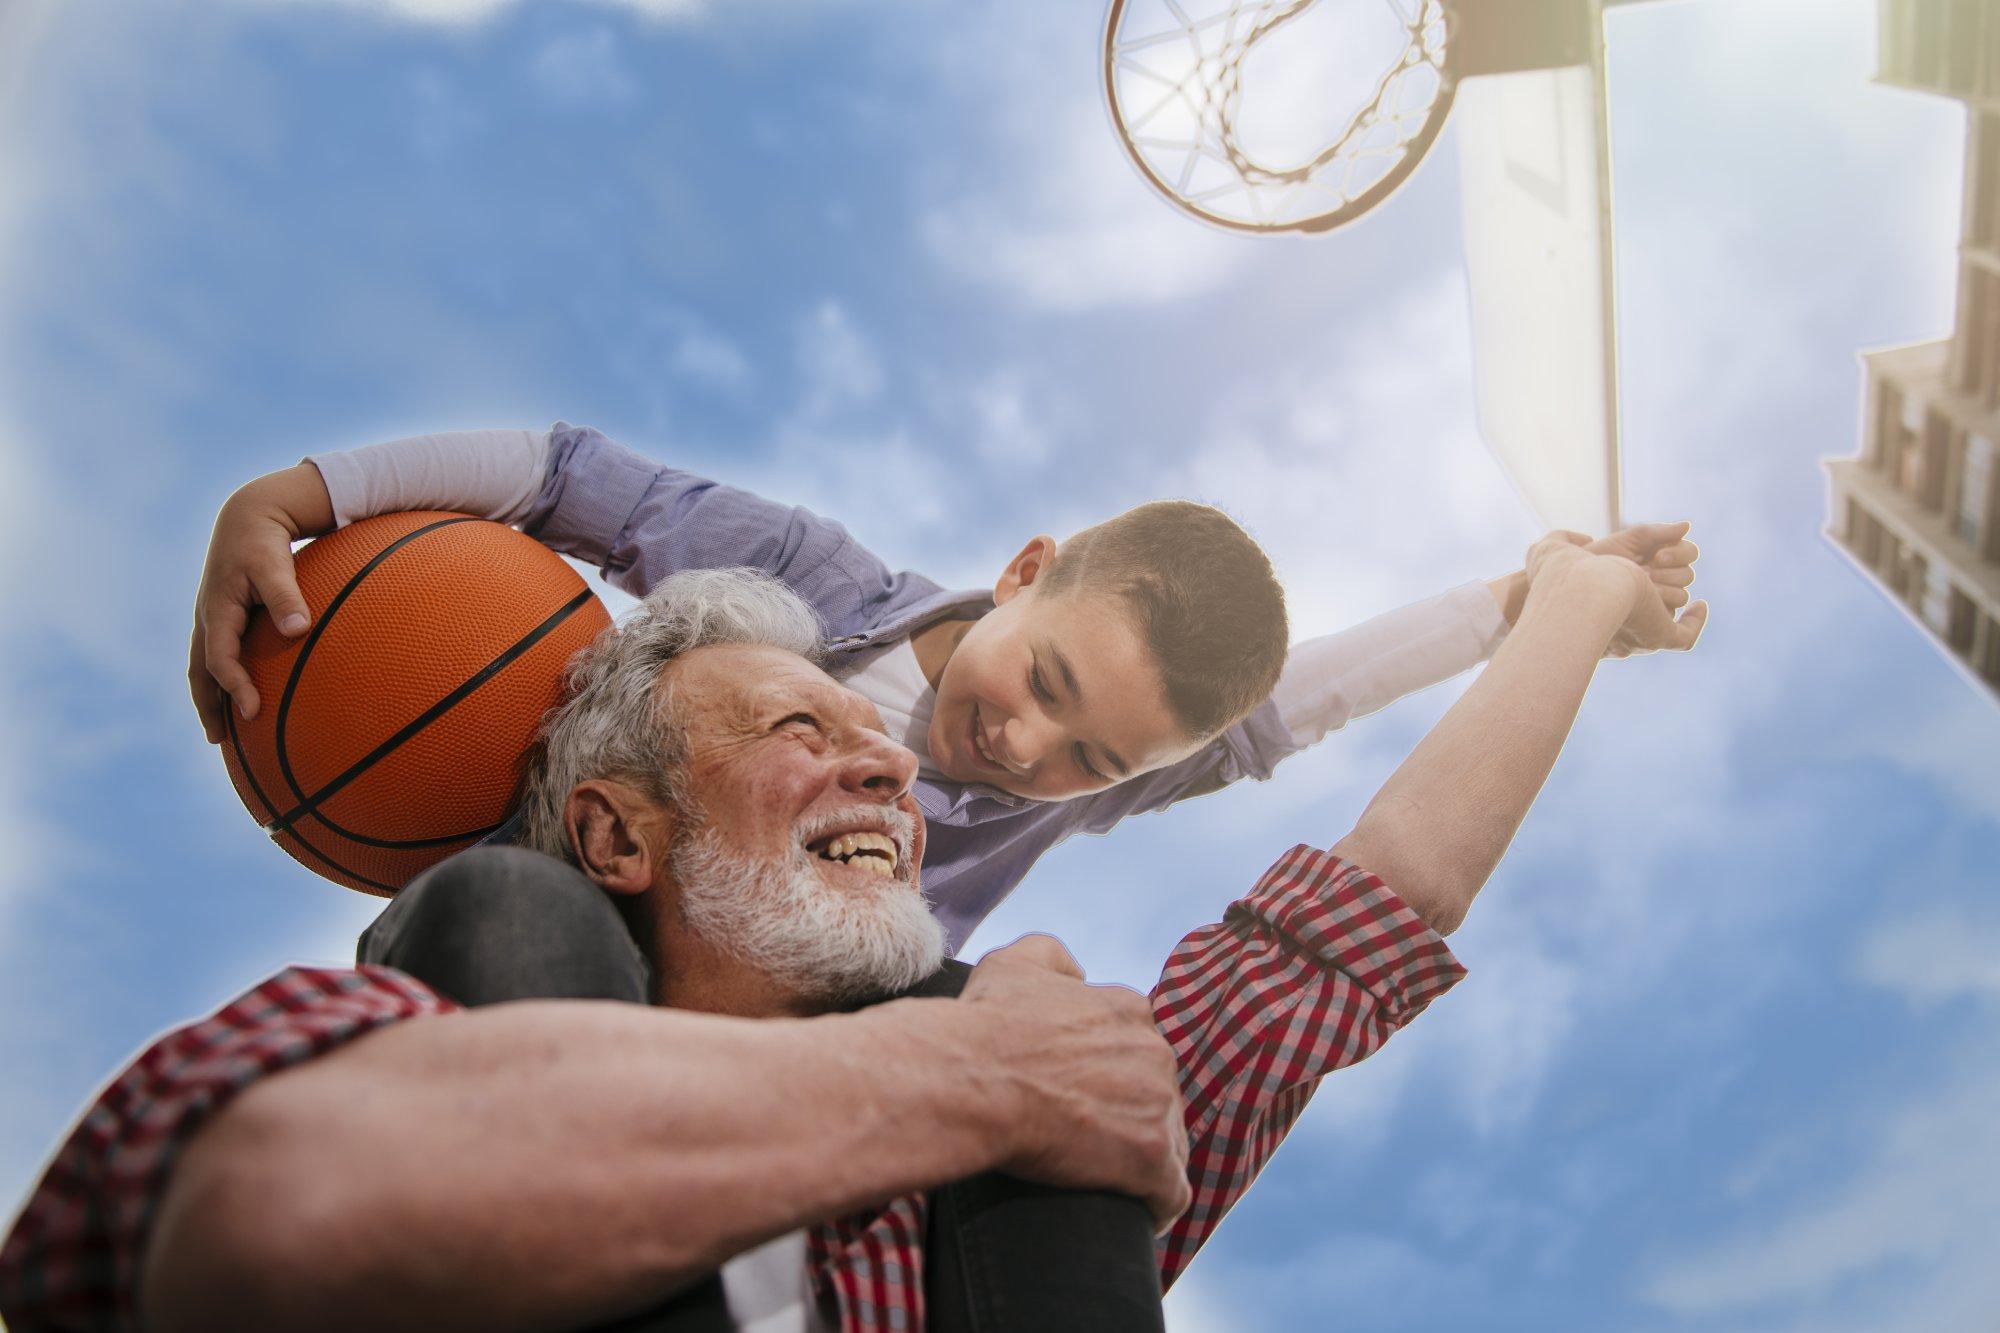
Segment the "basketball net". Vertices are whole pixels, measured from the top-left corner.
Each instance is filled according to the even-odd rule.
[[[1244,94],[1243,63],[1256,49],[1320,0],[1164,0],[1165,20],[1155,31],[1126,31],[1137,19],[1125,0],[1113,0],[1107,20],[1103,75],[1112,117],[1128,153],[1150,183],[1183,209],[1220,226],[1249,231],[1325,231],[1361,215],[1397,187],[1428,150],[1449,110],[1452,86],[1447,59],[1453,20],[1446,0],[1383,0],[1407,35],[1407,45],[1333,140],[1291,166],[1255,160],[1242,146],[1237,127]]]

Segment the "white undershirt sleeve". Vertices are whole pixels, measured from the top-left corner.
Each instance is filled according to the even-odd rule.
[[[1295,744],[1309,746],[1353,719],[1372,713],[1406,695],[1450,679],[1489,657],[1505,634],[1508,625],[1486,584],[1475,582],[1379,616],[1351,628],[1293,645],[1272,698]]]
[[[444,510],[473,514],[503,523],[514,524],[527,515],[543,483],[550,447],[548,430],[477,430],[414,436],[361,448],[309,456],[327,486],[337,525],[342,526],[374,515],[412,510]]]

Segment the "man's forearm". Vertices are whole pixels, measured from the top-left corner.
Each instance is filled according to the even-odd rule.
[[[1630,582],[1598,577],[1588,569],[1555,576],[1529,594],[1517,624],[1486,670],[1395,772],[1334,851],[1379,875],[1440,933],[1455,929],[1509,844],[1560,752],[1598,662],[1631,603]]]
[[[738,1252],[799,1226],[987,1169],[1003,1156],[1005,1100],[985,1084],[976,1057],[973,1005],[907,1000],[846,1017],[757,1021],[581,1002],[535,1002],[407,1023],[252,1087],[199,1132],[179,1163],[155,1224],[141,1295],[147,1325],[155,1330],[250,1328],[558,1329],[580,1327],[655,1303]]]

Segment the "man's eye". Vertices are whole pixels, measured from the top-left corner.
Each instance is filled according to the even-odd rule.
[[[1055,700],[1052,692],[1045,686],[1038,664],[1032,664],[1029,675],[1031,690],[1034,695],[1043,702],[1053,704]]]
[[[796,723],[805,725],[816,730],[820,727],[819,721],[815,715],[802,712],[789,715],[781,720],[776,726],[780,728]]]

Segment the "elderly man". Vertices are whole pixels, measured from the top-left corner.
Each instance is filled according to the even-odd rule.
[[[942,937],[919,897],[923,825],[908,794],[914,760],[885,737],[871,707],[815,668],[812,617],[784,590],[734,570],[677,576],[577,667],[573,699],[553,716],[529,796],[534,842],[566,859],[498,848],[455,861],[405,892],[364,943],[382,966],[285,972],[212,1017],[161,1039],[109,1086],[59,1153],[0,1254],[0,1308],[12,1327],[545,1329],[684,1327],[914,1329],[924,1325],[939,1191],[983,1173],[1140,1198],[1163,1227],[1154,1275],[1169,1284],[1248,1185],[1325,1073],[1367,1055],[1462,974],[1445,945],[1545,779],[1601,656],[1693,645],[1706,608],[1673,619],[1636,565],[1552,539],[1532,551],[1528,603],[1506,645],[1332,850],[1291,849],[1220,922],[1185,937],[1150,998],[1084,984],[1053,941],[1030,939],[984,959],[956,999],[894,998],[938,968]],[[720,1289],[712,1323],[686,1317],[691,1294]]]

